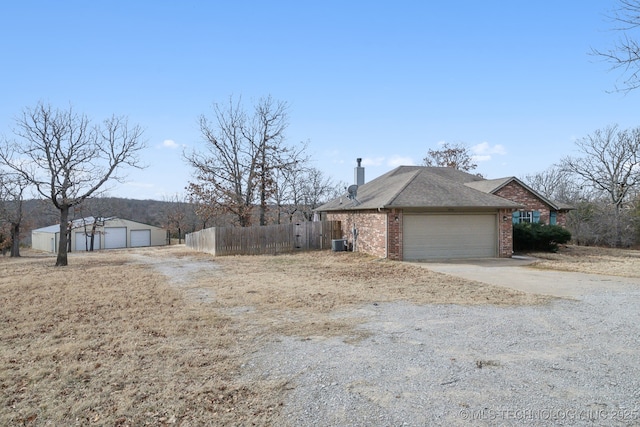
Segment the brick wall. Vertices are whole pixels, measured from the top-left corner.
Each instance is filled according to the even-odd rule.
[[[388,219],[388,213],[375,210],[366,210],[357,212],[344,211],[340,212],[327,212],[327,220],[336,220],[341,221],[342,237],[348,240],[349,244],[353,246],[354,240],[353,231],[354,225],[358,233],[355,251],[362,252],[383,258],[387,256],[386,249],[386,230]]]
[[[525,206],[525,210],[537,210],[541,212],[540,222],[547,224],[549,224],[550,212],[553,211],[551,207],[538,197],[533,194],[525,188],[515,182],[511,182],[493,194],[521,204]],[[556,211],[556,224],[563,227],[566,227],[566,216],[569,211],[563,210],[559,211]]]
[[[525,210],[537,210],[541,212],[540,221],[546,224],[549,224],[550,212],[552,211],[551,207],[538,197],[516,182],[513,181],[493,194],[521,204],[525,206]],[[556,224],[564,227],[566,224],[566,219],[567,211],[556,211]]]
[[[550,206],[538,197],[516,182],[514,180],[493,194],[526,206],[524,210],[531,211],[535,210],[540,211],[540,222],[547,224],[549,224],[550,212]],[[557,215],[557,222],[560,226],[560,212]]]
[[[387,257],[392,260],[403,260],[403,211],[401,210],[394,209],[387,213],[387,228],[388,232],[387,245]]]
[[[512,257],[513,251],[513,237],[512,214],[512,209],[501,209],[498,214],[498,256],[502,258],[508,258]]]

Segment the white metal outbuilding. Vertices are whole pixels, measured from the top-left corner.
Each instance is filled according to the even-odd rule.
[[[166,244],[166,230],[162,228],[129,220],[118,218],[96,218],[91,217],[74,220],[71,224],[71,252],[89,250],[92,232],[95,223],[95,233],[93,233],[93,246],[94,250],[136,247],[161,246]],[[59,224],[32,230],[32,248],[49,252],[57,252],[60,236]]]

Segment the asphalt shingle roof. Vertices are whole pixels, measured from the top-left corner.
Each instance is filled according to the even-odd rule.
[[[482,180],[471,182],[464,183],[467,186],[473,188],[486,193],[492,193],[505,185],[511,181],[514,177],[506,177],[502,178],[487,180]]]
[[[346,194],[319,207],[317,211],[355,210],[387,208],[520,208],[519,204],[471,187],[464,184],[482,181],[480,177],[461,171],[449,168],[414,166],[401,166],[359,187],[355,201],[350,200]]]
[[[515,182],[532,193],[537,195],[543,201],[556,210],[570,210],[574,208],[570,205],[555,201],[547,198],[534,190],[516,177],[507,177],[498,179],[475,181],[477,182],[469,182],[464,185],[488,193],[494,193],[511,182]]]

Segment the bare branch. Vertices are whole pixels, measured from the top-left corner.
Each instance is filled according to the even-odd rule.
[[[608,18],[613,22],[613,31],[620,33],[620,35],[611,48],[602,50],[593,48],[591,50],[591,54],[600,58],[611,65],[611,70],[619,70],[621,73],[621,86],[615,85],[615,91],[627,93],[640,87],[640,45],[634,32],[640,25],[640,0],[618,0],[619,5]]]

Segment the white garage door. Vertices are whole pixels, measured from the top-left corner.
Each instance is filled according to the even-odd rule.
[[[125,248],[127,244],[127,238],[126,227],[105,227],[105,249],[121,248]]]
[[[151,245],[151,230],[132,230],[130,233],[130,241],[131,247],[145,247]]]
[[[77,232],[75,235],[75,251],[86,251],[90,249],[91,245],[91,236],[81,232]],[[98,250],[102,247],[100,246],[101,238],[100,233],[94,236],[94,247],[93,245],[94,250]]]
[[[472,258],[493,257],[497,256],[497,221],[496,214],[405,214],[403,220],[403,252],[405,260],[441,259],[448,258]]]

